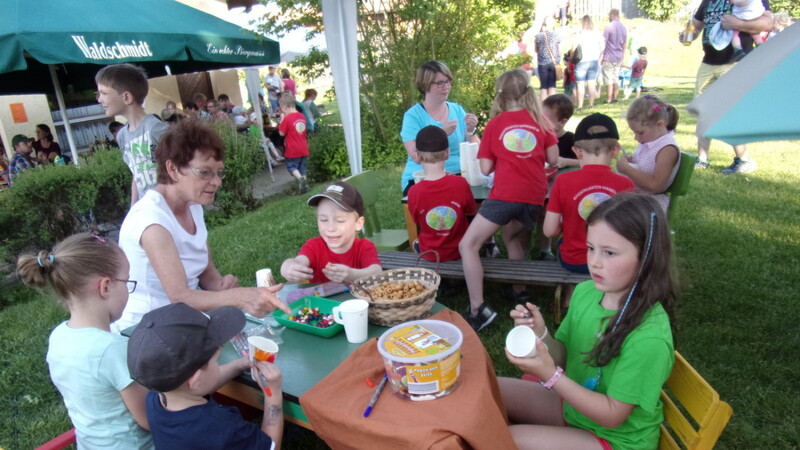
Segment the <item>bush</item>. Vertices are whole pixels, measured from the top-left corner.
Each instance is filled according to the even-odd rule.
[[[86,227],[80,217],[92,211],[99,222],[120,223],[129,207],[131,178],[130,172],[123,162],[118,149],[96,152],[86,158],[86,163],[79,168],[73,165],[49,165],[23,172],[15,181],[14,186],[0,197],[0,229],[4,230],[0,238],[0,257],[12,262],[18,254],[28,249],[48,248],[54,243]]]
[[[309,136],[308,177],[313,181],[320,182],[349,176],[351,172],[343,128],[340,126],[320,125],[317,130]],[[406,153],[399,138],[390,142],[382,142],[375,133],[374,128],[362,120],[362,169],[367,170],[372,170],[399,164],[405,161]]]
[[[254,179],[266,166],[266,156],[258,139],[248,134],[239,133],[228,123],[218,123],[214,126],[225,144],[225,167],[226,175],[221,188],[216,195],[215,204],[217,208],[207,214],[207,223],[211,225],[223,223],[233,217],[255,209],[259,206],[259,202],[253,195],[252,183]]]

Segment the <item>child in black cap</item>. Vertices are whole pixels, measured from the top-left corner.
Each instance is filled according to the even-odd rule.
[[[359,192],[352,186],[344,182],[335,182],[326,187],[324,191],[309,198],[308,205],[316,207],[317,224],[320,236],[308,240],[303,246],[296,257],[285,260],[281,267],[281,275],[290,283],[298,283],[302,282],[321,283],[332,281],[343,283],[350,283],[358,278],[381,272],[381,265],[375,245],[370,240],[355,237],[362,228],[365,220],[363,200]]]
[[[469,184],[464,177],[445,174],[445,164],[450,154],[447,134],[441,127],[431,125],[421,129],[416,137],[415,144],[424,172],[424,179],[410,187],[408,194],[408,207],[414,222],[418,225],[420,232],[418,238],[418,251],[422,253],[431,250],[437,250],[440,261],[451,261],[461,259],[458,246],[469,225],[468,216],[474,216],[477,212],[477,206]],[[433,261],[437,259],[434,254],[425,254],[424,258]]]
[[[556,178],[550,195],[543,227],[544,236],[551,237],[562,236],[559,246],[559,261],[564,268],[573,272],[589,274],[587,263],[586,219],[596,206],[621,192],[634,190],[634,183],[628,177],[614,173],[610,166],[612,159],[620,152],[619,135],[615,122],[608,116],[595,112],[581,120],[576,130],[573,150],[580,163],[580,170],[563,173]],[[565,293],[564,298],[570,299],[571,291]]]
[[[283,429],[281,382],[281,372],[275,365],[265,362],[258,362],[255,368],[266,379],[273,394],[264,398],[264,415],[260,429],[256,425],[244,420],[236,408],[220,406],[210,395],[228,381],[251,367],[247,358],[241,358],[221,366],[217,363],[221,346],[245,327],[244,313],[234,307],[226,306],[203,313],[183,303],[175,303],[154,310],[144,315],[140,323],[131,336],[128,345],[128,364],[131,377],[151,390],[146,397],[146,410],[153,441],[157,448],[222,448],[274,449],[280,447]]]

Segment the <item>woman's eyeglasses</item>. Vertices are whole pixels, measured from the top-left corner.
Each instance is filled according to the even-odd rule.
[[[126,283],[127,288],[129,293],[133,293],[135,290],[137,285],[137,281],[133,280],[119,279],[112,279],[112,280]]]
[[[435,82],[430,83],[440,88],[444,87],[446,85],[452,85],[452,80],[448,80],[450,79],[446,80],[439,81]]]
[[[212,180],[215,176],[221,178],[219,179],[224,179],[226,175],[226,171],[224,169],[214,172],[216,171],[205,169],[201,169],[190,167],[190,170],[202,180]]]

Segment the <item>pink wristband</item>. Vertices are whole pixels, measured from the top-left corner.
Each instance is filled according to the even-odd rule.
[[[560,379],[563,374],[563,370],[560,366],[556,366],[555,372],[550,379],[545,382],[540,381],[540,383],[545,389],[551,390],[555,383]]]

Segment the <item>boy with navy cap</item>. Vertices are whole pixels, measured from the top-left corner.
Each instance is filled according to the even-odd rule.
[[[146,398],[146,410],[151,434],[156,448],[279,449],[283,431],[281,374],[277,366],[266,362],[258,362],[255,368],[267,381],[273,394],[264,398],[264,416],[260,427],[243,419],[236,408],[220,406],[210,395],[225,383],[250,368],[249,359],[241,358],[221,366],[217,363],[221,346],[245,327],[244,313],[233,307],[225,306],[204,313],[183,303],[175,303],[154,310],[144,315],[140,323],[131,335],[128,345],[128,364],[131,377],[150,390]]]
[[[543,227],[544,235],[550,237],[563,236],[559,246],[559,259],[563,267],[570,271],[588,274],[586,236],[586,224],[585,220],[597,205],[621,192],[634,190],[634,184],[629,178],[612,172],[610,165],[612,160],[620,152],[619,135],[615,122],[610,117],[596,112],[584,118],[578,125],[575,133],[573,149],[580,163],[581,170],[562,173],[556,178],[550,195]]]
[[[422,253],[434,249],[438,254],[440,261],[450,261],[462,259],[458,247],[469,225],[468,216],[474,216],[477,212],[477,206],[469,184],[464,177],[446,174],[445,165],[450,153],[447,134],[441,127],[431,125],[421,129],[416,136],[415,143],[424,172],[424,179],[414,184],[408,191],[408,207],[414,222],[418,225],[420,232],[418,238],[418,251]],[[434,261],[436,257],[432,254],[425,254],[423,258]]]
[[[308,205],[316,207],[317,224],[320,236],[308,240],[301,248],[297,256],[284,261],[281,267],[281,274],[290,283],[310,282],[321,283],[332,281],[343,283],[351,283],[357,278],[375,274],[381,271],[381,265],[375,245],[369,240],[355,236],[362,229],[365,221],[363,200],[359,192],[352,186],[344,182],[336,182],[329,185],[320,193],[309,198]]]

